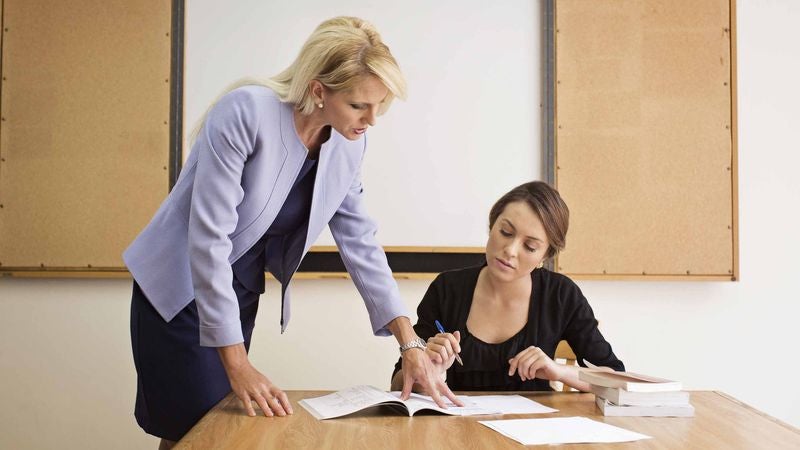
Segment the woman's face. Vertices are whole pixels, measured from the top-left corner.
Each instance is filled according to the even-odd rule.
[[[370,126],[374,126],[379,108],[388,94],[388,89],[377,77],[370,75],[361,78],[352,89],[344,91],[333,91],[325,88],[323,95],[323,118],[338,132],[349,140],[357,140]]]
[[[486,248],[486,255],[487,265],[491,275],[501,281],[512,281],[528,276],[544,259],[549,247],[549,242],[543,225],[537,214],[523,201],[508,203],[491,228]]]

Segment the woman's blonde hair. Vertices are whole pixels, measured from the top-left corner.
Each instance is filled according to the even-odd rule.
[[[382,114],[388,109],[394,97],[406,99],[406,82],[395,59],[375,28],[368,22],[359,18],[342,16],[323,21],[313,32],[303,46],[293,63],[282,72],[266,80],[247,79],[238,81],[226,89],[225,93],[242,86],[256,84],[263,85],[272,89],[282,101],[294,104],[300,113],[307,115],[313,111],[315,106],[310,90],[310,81],[317,80],[332,91],[345,91],[354,87],[361,77],[372,75],[376,77],[385,85],[389,92],[379,109],[378,114]],[[195,127],[191,135],[192,143],[205,122],[207,112]]]
[[[315,105],[308,86],[312,80],[317,80],[329,89],[339,91],[351,89],[358,81],[360,77],[371,75],[376,76],[388,89],[389,93],[381,108],[380,113],[385,112],[394,97],[405,98],[406,94],[405,80],[396,61],[376,30],[370,23],[355,17],[337,17],[325,21],[318,26],[307,40],[294,62],[282,72],[266,81],[266,85],[274,90],[283,101],[295,104],[301,113],[310,115]]]

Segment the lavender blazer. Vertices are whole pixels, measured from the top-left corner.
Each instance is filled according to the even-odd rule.
[[[260,86],[246,86],[227,93],[211,110],[173,189],[150,222],[123,254],[125,264],[151,303],[165,320],[169,321],[195,298],[200,324],[200,345],[214,347],[243,342],[237,298],[232,287],[232,264],[264,235],[283,205],[307,155],[307,150],[296,133],[291,104],[282,103],[270,89]],[[366,136],[351,142],[332,129],[330,139],[321,147],[308,225],[276,243],[270,237],[266,266],[282,285],[283,314],[281,320],[282,333],[291,317],[289,283],[301,260],[324,227],[328,224],[345,265],[366,305],[375,335],[388,335],[387,324],[396,317],[409,315],[401,299],[383,250],[375,240],[376,224],[365,214],[359,173],[366,146]]]

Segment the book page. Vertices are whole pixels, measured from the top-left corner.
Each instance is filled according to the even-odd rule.
[[[299,404],[305,408],[316,418],[320,420],[338,417],[350,414],[372,406],[387,403],[387,402],[402,405],[402,402],[397,398],[375,387],[366,385],[360,385],[323,396],[314,398],[301,400]]]
[[[468,396],[457,396],[465,406],[461,407],[457,406],[444,396],[442,398],[448,409],[441,408],[435,403],[431,397],[413,393],[411,393],[409,399],[403,401],[412,416],[420,410],[430,410],[450,415],[464,416],[473,415],[487,415],[496,414],[499,412],[486,409],[478,405]],[[389,393],[399,401],[401,393],[397,390]]]

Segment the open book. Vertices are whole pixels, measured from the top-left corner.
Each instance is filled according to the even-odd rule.
[[[400,392],[386,392],[372,386],[362,385],[353,387],[319,397],[301,400],[299,404],[318,420],[330,419],[347,415],[372,407],[382,405],[391,407],[404,414],[411,416],[420,411],[433,411],[445,414],[458,416],[499,414],[512,413],[545,413],[558,411],[539,404],[526,398],[517,395],[495,396],[457,396],[465,406],[459,407],[453,404],[447,399],[443,397],[448,409],[441,408],[429,397],[412,393],[409,399],[404,401],[400,399]]]

